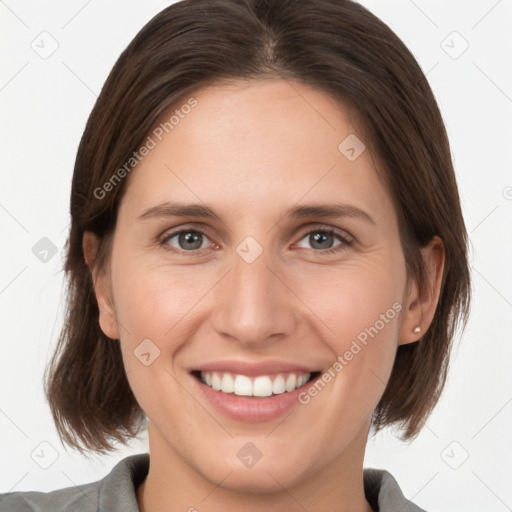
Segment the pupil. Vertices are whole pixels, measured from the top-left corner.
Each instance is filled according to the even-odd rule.
[[[317,242],[319,245],[322,241],[326,242],[325,241],[328,237],[332,237],[332,235],[328,234],[317,233],[313,235],[314,242],[312,244],[313,248]],[[317,247],[321,249],[324,248],[326,247]]]
[[[192,244],[192,248],[191,246],[187,247],[190,249],[190,248],[195,249],[200,248],[201,244],[201,242],[199,239],[200,234],[193,234],[193,232],[186,232],[188,233],[183,233],[180,237],[180,243],[183,242],[186,244]]]

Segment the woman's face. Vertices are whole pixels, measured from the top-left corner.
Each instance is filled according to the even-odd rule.
[[[205,478],[233,489],[257,490],[291,486],[329,469],[348,467],[362,461],[371,416],[389,378],[398,344],[418,339],[402,324],[409,311],[405,266],[394,207],[358,134],[345,111],[328,94],[291,81],[266,80],[205,88],[173,107],[178,112],[171,125],[150,134],[155,144],[131,174],[119,210],[106,285],[112,296],[113,310],[100,294],[100,324],[107,335],[120,340],[127,375],[137,401],[148,416],[151,456],[179,462]],[[310,374],[318,379],[300,386],[303,374]],[[203,375],[217,390],[197,378],[202,369]],[[161,119],[168,122],[173,111]]]

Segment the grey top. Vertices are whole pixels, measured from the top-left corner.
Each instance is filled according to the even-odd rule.
[[[129,456],[118,462],[109,473],[101,480],[76,487],[72,486],[46,493],[33,491],[12,492],[0,494],[0,512],[139,512],[136,495],[136,490],[147,474],[149,469],[149,453],[142,453]],[[364,471],[364,489],[366,498],[375,512],[426,512],[404,497],[397,482],[391,474],[386,470],[367,468]]]

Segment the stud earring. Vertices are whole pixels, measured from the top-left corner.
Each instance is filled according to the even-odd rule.
[[[413,329],[413,333],[416,334],[420,333],[421,329],[421,328],[422,327],[418,326]]]

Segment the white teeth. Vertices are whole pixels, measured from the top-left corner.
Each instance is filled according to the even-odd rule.
[[[217,391],[230,394],[231,393],[241,396],[248,396],[267,397],[276,394],[293,391],[303,385],[310,379],[311,373],[299,374],[291,373],[286,376],[279,374],[272,379],[268,376],[264,375],[256,377],[253,379],[247,376],[238,374],[234,375],[228,372],[201,372],[201,380],[207,385]]]
[[[215,390],[220,390],[221,388],[221,380],[218,373],[217,372],[213,372],[211,376],[211,387]]]
[[[237,395],[244,396],[252,396],[252,384],[250,378],[246,376],[242,375],[237,375],[234,381],[234,388],[233,392]]]
[[[286,391],[293,391],[297,386],[296,387],[297,381],[296,383],[297,379],[295,374],[290,374],[287,379],[286,382],[285,387]]]
[[[278,375],[274,380],[272,383],[272,392],[275,394],[281,394],[285,392],[286,391],[284,378],[282,375]]]
[[[234,390],[234,384],[232,376],[228,373],[225,373],[222,379],[222,382],[221,391],[225,393],[232,393]]]
[[[270,378],[265,376],[258,376],[254,381],[252,395],[263,397],[272,395],[272,382]]]

